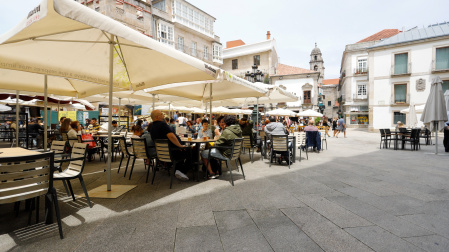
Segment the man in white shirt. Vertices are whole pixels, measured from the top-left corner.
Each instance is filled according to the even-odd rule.
[[[185,117],[181,116],[183,115],[181,114],[178,115],[178,120],[179,126],[186,126],[186,121]]]

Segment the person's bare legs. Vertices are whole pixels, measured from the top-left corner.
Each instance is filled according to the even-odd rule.
[[[346,138],[346,128],[344,131],[344,138]]]
[[[340,130],[337,130],[336,136],[334,137],[338,138],[338,134],[340,133]]]
[[[212,172],[210,161],[207,167],[208,173],[210,174],[214,174],[213,170]],[[207,165],[205,164],[207,164],[207,160],[209,159],[201,157],[203,162],[203,164]]]

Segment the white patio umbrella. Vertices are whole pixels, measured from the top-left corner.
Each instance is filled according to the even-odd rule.
[[[446,90],[444,94],[444,97],[447,111],[448,119],[449,117],[449,90]]]
[[[311,109],[307,110],[297,113],[297,116],[308,117],[323,117],[323,114],[316,111],[310,110]]]
[[[409,113],[407,122],[407,126],[411,128],[416,127],[416,126],[418,122],[415,107],[414,103],[411,103],[409,109]]]
[[[269,115],[270,116],[289,116],[293,117],[296,116],[296,113],[290,110],[286,109],[276,109],[271,111],[269,111],[265,113]]]
[[[13,109],[11,107],[1,104],[0,105],[0,111],[3,112],[10,111]]]
[[[426,104],[418,105],[415,104],[414,106],[415,110],[415,113],[419,113],[418,114],[423,112],[425,105]],[[408,114],[410,111],[410,106],[409,108],[401,110],[400,112],[406,114]]]
[[[421,120],[430,130],[435,132],[435,136],[436,154],[438,154],[438,130],[443,130],[445,121],[448,121],[448,118],[446,106],[442,90],[442,81],[440,77],[436,76],[433,80],[431,85],[431,89],[423,112],[421,118]]]
[[[114,20],[72,0],[43,0],[40,5],[30,11],[28,17],[22,21],[10,31],[0,37],[0,85],[4,88],[20,90],[43,89],[46,97],[47,91],[56,94],[84,97],[89,95],[106,91],[93,86],[90,82],[106,85],[109,89],[109,105],[112,105],[112,95],[113,87],[138,90],[165,84],[177,82],[208,80],[216,80],[218,69],[202,61],[187,55],[146,36]],[[62,77],[64,82],[68,82],[77,90],[67,94],[52,85],[53,77]],[[107,184],[110,191],[111,145],[109,145],[108,154]],[[112,110],[109,110],[109,128],[112,121]],[[110,131],[107,138],[112,142]],[[46,123],[43,137],[46,138]],[[18,77],[13,80],[11,76]]]
[[[223,107],[216,107],[212,108],[213,113],[218,114],[235,114],[235,112],[230,109]]]

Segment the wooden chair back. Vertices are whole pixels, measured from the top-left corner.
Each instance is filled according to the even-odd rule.
[[[121,137],[120,139],[119,137],[119,143],[121,150],[123,153],[125,157],[129,157],[130,155],[126,142],[126,138],[125,137]]]
[[[243,141],[242,146],[245,148],[251,148],[253,147],[252,140],[250,135],[246,135],[244,136],[243,137]]]
[[[144,139],[132,138],[131,141],[132,141],[133,149],[133,154],[134,154],[136,158],[143,159],[148,159],[147,151],[146,140]]]
[[[271,135],[272,149],[274,151],[288,151],[288,135]]]
[[[262,139],[266,136],[266,132],[263,130],[259,130],[259,135],[261,138]]]
[[[52,177],[54,158],[54,152],[47,152],[34,155],[25,156],[10,158],[0,158],[0,165],[1,169],[0,178],[0,204],[4,204],[11,203],[36,197],[47,193],[49,188],[53,187],[52,181]]]
[[[244,138],[235,138],[233,141],[232,152],[230,157],[230,160],[234,160],[239,158],[242,151],[242,149]]]
[[[52,146],[51,144],[50,150],[55,152],[56,154],[60,154],[65,153],[66,142],[64,141],[52,141]]]
[[[169,144],[168,139],[157,139],[155,143],[156,151],[158,160],[164,162],[172,162],[171,157]]]
[[[82,173],[84,168],[88,144],[82,143],[75,143],[73,146],[70,159],[81,158],[83,158],[79,160],[71,161],[70,162],[67,169],[68,169],[75,172]]]

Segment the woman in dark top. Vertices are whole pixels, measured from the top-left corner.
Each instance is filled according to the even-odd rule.
[[[337,130],[337,120],[338,119],[334,118],[332,124],[333,136],[335,137]]]
[[[330,137],[329,132],[328,134],[329,126],[328,119],[326,116],[323,121],[323,126],[325,129],[325,131],[326,135]]]

